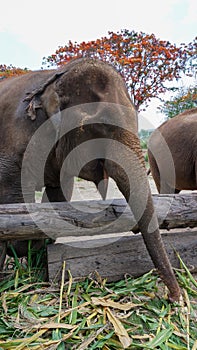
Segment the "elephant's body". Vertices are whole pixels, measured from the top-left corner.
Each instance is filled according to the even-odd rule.
[[[66,65],[66,82],[62,86],[61,75],[61,70],[57,71],[52,70],[32,72],[15,78],[5,80],[0,83],[0,122],[1,126],[0,151],[0,203],[10,203],[23,201],[23,196],[20,184],[20,176],[23,156],[27,146],[31,138],[35,132],[52,114],[57,112],[56,107],[56,98],[60,99],[60,110],[67,109],[77,105],[97,102],[106,102],[122,104],[131,109],[131,106],[127,92],[123,82],[119,75],[108,65],[96,61],[91,64],[82,60],[82,65],[79,60]],[[55,149],[53,150],[46,165],[45,178],[44,184],[35,176],[35,190],[41,190],[42,185],[45,185],[49,194],[52,192],[50,200],[57,201],[64,200],[60,188],[60,168],[57,162]],[[52,79],[57,72],[57,79],[52,83],[59,95],[50,96],[50,92],[51,84],[46,84],[46,89],[40,93],[37,94],[38,98],[27,101],[28,94],[38,89],[45,84],[47,80]],[[72,184],[73,177],[70,177],[65,191],[69,200],[72,193]],[[75,140],[71,141],[67,147],[67,153],[82,140]],[[98,181],[102,179],[102,175],[99,171],[100,167],[94,164],[95,171],[94,179],[97,173]],[[83,173],[83,178],[93,181],[93,177],[88,168],[86,174]],[[136,121],[129,121],[134,132]],[[50,130],[51,134],[49,137],[54,137],[56,130]],[[51,97],[51,101],[42,102],[43,95],[45,100],[49,97]],[[30,201],[33,200],[34,194],[29,194]],[[134,120],[136,118],[135,111],[133,107]]]
[[[170,300],[178,300],[180,291],[162,242],[158,227],[158,223],[146,174],[144,160],[137,134],[137,115],[122,78],[111,66],[98,60],[85,58],[71,61],[62,70],[35,72],[7,80],[0,83],[0,121],[1,125],[0,134],[0,203],[22,202],[24,197],[26,202],[34,200],[34,191],[45,185],[44,201],[48,197],[49,201],[60,201],[71,196],[74,176],[79,176],[87,180],[94,181],[101,193],[106,193],[99,185],[100,180],[107,180],[108,176],[113,178],[129,204],[138,224],[148,250],[153,261],[170,291]]]
[[[0,150],[0,175],[1,179],[0,186],[0,203],[4,203],[23,202],[23,196],[21,188],[21,170],[24,153],[31,138],[35,132],[44,122],[48,120],[48,116],[43,109],[37,109],[36,117],[35,120],[28,116],[26,108],[27,109],[29,102],[24,100],[27,98],[27,94],[38,88],[54,75],[54,71],[41,71],[29,73],[25,75],[3,81],[0,84],[0,119],[1,127]],[[45,184],[54,188],[59,188],[59,170],[56,163],[56,157],[52,155],[50,162],[50,170],[45,178]],[[43,184],[35,179],[35,190],[40,190]],[[58,194],[56,199],[54,196],[54,200],[59,201]],[[33,199],[34,193],[29,196]]]
[[[149,140],[149,148],[148,153],[151,171],[159,193],[177,193],[183,190],[197,190],[197,107],[184,112],[165,122],[154,131]],[[168,151],[172,157],[171,161],[169,156],[166,155]],[[164,140],[167,146],[168,147],[164,147]],[[161,143],[161,136],[163,140]]]
[[[27,96],[26,94],[32,91],[46,80],[53,72],[33,72],[19,77],[7,79],[0,83],[0,122],[1,126],[0,149],[0,203],[5,203],[22,202],[23,198],[21,188],[21,169],[24,152],[33,134],[46,119],[47,117],[44,113],[40,113],[39,117],[33,122],[27,115],[26,108],[28,103],[23,101]],[[38,185],[36,189],[40,190]]]

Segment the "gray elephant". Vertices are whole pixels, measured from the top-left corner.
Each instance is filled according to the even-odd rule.
[[[148,154],[150,165],[150,169],[159,193],[178,193],[182,190],[197,190],[197,107],[184,112],[165,122],[154,131],[149,139]]]
[[[105,187],[108,177],[113,178],[129,204],[138,224],[150,255],[163,280],[170,290],[170,300],[179,300],[180,290],[164,248],[159,231],[145,168],[144,160],[137,134],[137,116],[122,78],[111,66],[98,60],[85,58],[72,61],[59,70],[54,70],[33,72],[16,78],[10,79],[0,83],[0,101],[1,135],[0,148],[1,152],[0,161],[0,203],[10,203],[34,200],[34,192],[45,185],[45,192],[43,200],[60,201],[71,198],[73,176],[79,176],[87,180],[92,181],[99,187],[99,181],[104,179]],[[105,196],[105,189],[101,188],[100,192]]]

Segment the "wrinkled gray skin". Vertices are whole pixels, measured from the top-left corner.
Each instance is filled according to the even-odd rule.
[[[178,193],[182,190],[197,190],[197,107],[184,112],[165,122],[154,131],[149,140],[149,148],[148,153],[151,172],[157,187],[159,193]],[[173,159],[166,155],[167,151],[166,144]],[[164,145],[165,141],[166,145]]]
[[[65,158],[74,147],[86,140],[105,138],[120,142],[123,147],[119,157],[123,166],[111,161],[117,157],[117,150],[111,141],[102,151],[102,159],[94,160],[82,169],[80,173],[75,175],[76,159],[71,159],[70,167],[66,168],[64,175],[64,188],[68,182],[72,189],[73,175],[79,176],[96,183],[101,179],[113,178],[129,204],[138,222],[139,227],[150,255],[163,280],[170,290],[170,301],[179,300],[180,290],[164,248],[159,231],[157,219],[155,214],[150,190],[145,169],[144,161],[137,133],[137,126],[136,113],[128,94],[121,76],[109,65],[100,61],[88,59],[81,59],[69,62],[61,71],[38,71],[0,83],[0,107],[1,129],[0,148],[1,152],[0,161],[0,199],[1,203],[23,202],[20,179],[21,166],[25,150],[31,137],[39,127],[55,113],[61,113],[61,125],[77,118],[80,122],[81,127],[73,131],[67,136],[63,136],[51,152],[46,165],[45,178],[44,184],[50,201],[59,201],[64,200],[60,186],[60,170]],[[77,105],[94,102],[98,104],[94,115],[83,112]],[[76,105],[75,113],[70,115],[70,120],[66,120],[66,114],[62,111]],[[37,179],[35,173],[33,177],[35,188],[39,190],[41,185]],[[86,120],[97,122],[90,126],[86,126]],[[34,193],[29,193],[29,199],[33,201]],[[62,126],[59,125],[54,132],[60,132]],[[123,112],[120,106],[124,107],[127,112]],[[139,210],[144,207],[139,218]],[[68,200],[70,195],[68,190],[67,198]],[[116,125],[109,126],[109,122]],[[35,172],[32,167],[30,173]],[[116,108],[110,104],[116,104]],[[104,103],[110,102],[109,106]],[[127,176],[124,170],[127,169]],[[119,116],[116,111],[120,111]],[[120,128],[116,127],[118,123]]]

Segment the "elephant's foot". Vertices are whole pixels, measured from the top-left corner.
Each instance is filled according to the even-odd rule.
[[[182,302],[182,296],[180,292],[180,289],[177,289],[179,290],[175,290],[173,293],[172,290],[169,294],[168,298],[171,303],[177,302],[180,303]]]
[[[50,187],[48,186],[46,187],[42,197],[42,202],[55,202],[70,201],[72,195],[73,189],[73,179],[75,178],[72,178],[70,185],[67,184],[68,186],[64,188],[64,194],[62,191],[61,187]]]

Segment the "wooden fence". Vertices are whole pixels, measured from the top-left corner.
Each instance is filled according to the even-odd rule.
[[[50,279],[60,278],[63,261],[66,261],[66,269],[70,271],[73,277],[81,277],[86,276],[96,270],[102,276],[110,281],[120,279],[127,273],[133,276],[138,276],[150,270],[153,266],[140,233],[133,235],[130,228],[135,227],[134,231],[138,231],[132,214],[124,199],[109,201],[87,201],[66,203],[18,204],[0,205],[0,239],[1,249],[4,249],[4,241],[13,240],[42,239],[48,237],[56,239],[56,244],[48,245],[48,270]],[[178,252],[186,264],[194,271],[197,267],[197,216],[197,193],[190,194],[166,195],[153,195],[154,204],[156,209],[163,240],[173,266],[178,268],[179,264],[176,252]]]

